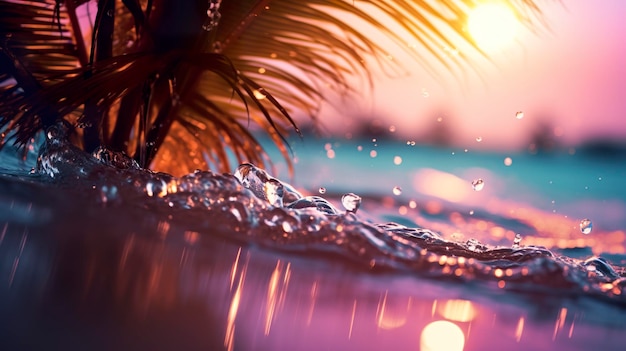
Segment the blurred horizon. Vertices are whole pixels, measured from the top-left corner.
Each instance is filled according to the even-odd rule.
[[[354,100],[342,100],[341,96],[322,105],[318,116],[322,136],[338,138],[369,137],[386,137],[419,143],[467,148],[473,150],[516,150],[561,147],[565,149],[585,144],[617,146],[626,140],[626,124],[622,123],[626,100],[623,93],[626,89],[626,45],[619,45],[619,34],[626,32],[626,22],[622,21],[620,15],[626,13],[626,2],[612,0],[599,3],[578,1],[540,3],[547,24],[533,33],[530,29],[520,27],[514,40],[488,52],[490,61],[481,57],[469,57],[475,72],[463,71],[461,79],[452,72],[436,72],[441,78],[436,78],[402,48],[390,52],[390,58],[399,62],[407,74],[385,74],[376,63],[370,65],[373,82],[372,89],[367,88],[362,78],[355,78],[354,85],[361,88]],[[298,117],[300,127],[308,128],[308,121]],[[314,137],[312,132],[304,137]]]

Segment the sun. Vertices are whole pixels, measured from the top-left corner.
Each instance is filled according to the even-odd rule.
[[[501,3],[492,2],[479,5],[472,10],[469,14],[467,27],[470,35],[478,47],[486,51],[492,51],[500,48],[513,41],[519,28],[520,24],[515,14],[511,8]]]

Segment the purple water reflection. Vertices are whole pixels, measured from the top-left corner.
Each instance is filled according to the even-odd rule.
[[[586,350],[597,347],[603,350],[617,350],[622,348],[626,311],[598,301],[506,293],[480,285],[461,285],[422,279],[401,273],[367,273],[335,260],[287,255],[225,241],[216,236],[200,235],[175,218],[168,221],[144,211],[116,207],[83,212],[67,221],[83,203],[65,203],[65,208],[54,208],[62,193],[48,189],[26,209],[51,214],[44,225],[6,218],[1,226],[0,260],[0,341],[11,349],[120,349],[333,350],[357,349],[438,350],[487,350]],[[28,191],[29,186],[13,184],[12,197],[16,190]],[[27,206],[14,198],[13,206]]]

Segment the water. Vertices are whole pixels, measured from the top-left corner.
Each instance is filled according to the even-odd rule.
[[[142,170],[125,156],[102,148],[90,156],[66,144],[61,130],[52,129],[36,166],[37,149],[28,150],[26,164],[5,153],[2,157],[4,170],[0,183],[0,340],[11,349],[67,348],[74,349],[307,349],[491,350],[622,349],[626,327],[624,207],[626,196],[618,185],[624,170],[581,157],[540,159],[515,154],[516,165],[504,166],[501,155],[475,152],[461,153],[376,140],[377,157],[371,158],[365,142],[334,142],[330,159],[324,142],[293,146],[299,160],[293,182],[286,182],[280,167],[273,173],[245,163],[228,175],[199,171],[179,177]],[[478,193],[470,189],[471,181],[480,177],[490,184]],[[582,234],[584,219],[593,218],[593,233]],[[588,202],[608,205],[594,213]],[[546,164],[559,164],[561,171],[546,170]],[[398,194],[389,191],[389,185],[404,189]]]
[[[588,219],[583,219],[580,223],[580,229],[583,234],[590,234],[592,230],[592,222]]]
[[[484,181],[481,179],[477,179],[473,181],[472,182],[472,186],[475,191],[481,191],[484,187]]]

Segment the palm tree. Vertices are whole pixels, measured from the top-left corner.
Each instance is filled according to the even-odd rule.
[[[354,20],[375,28],[400,45],[402,38],[385,24],[387,18],[411,34],[420,45],[413,55],[425,65],[432,56],[445,66],[468,64],[464,55],[444,59],[440,47],[455,47],[453,36],[472,44],[464,28],[466,16],[475,1],[447,0],[440,1],[394,0],[351,1],[333,0],[116,0],[0,0],[0,147],[11,141],[19,145],[25,145],[40,131],[62,119],[72,126],[72,142],[89,152],[101,146],[128,153],[144,166],[180,174],[196,168],[211,168],[221,171],[232,171],[229,157],[266,166],[270,161],[249,128],[251,123],[260,126],[279,148],[291,169],[288,145],[283,135],[291,129],[300,133],[290,113],[300,110],[313,119],[319,102],[333,94],[354,94],[347,78],[354,75],[368,76],[366,58],[373,57],[384,63],[387,47],[362,33]],[[522,22],[532,25],[541,12],[533,0],[507,0]]]

